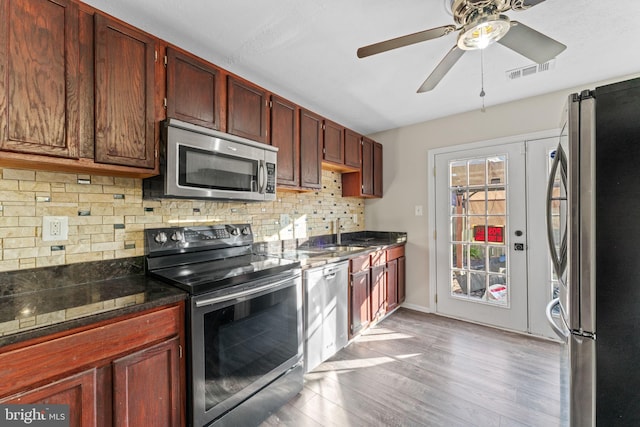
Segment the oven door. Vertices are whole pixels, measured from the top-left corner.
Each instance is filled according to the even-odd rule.
[[[227,290],[193,297],[191,302],[190,371],[192,418],[192,425],[204,425],[214,420],[240,404],[286,372],[302,360],[302,306],[300,269],[295,269],[289,272],[234,287]]]

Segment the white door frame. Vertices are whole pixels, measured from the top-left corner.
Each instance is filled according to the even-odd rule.
[[[493,139],[437,148],[428,151],[427,197],[428,203],[428,214],[429,264],[429,305],[433,307],[432,312],[436,313],[437,309],[436,294],[437,290],[436,281],[436,256],[437,252],[435,248],[436,237],[435,220],[436,216],[435,201],[436,188],[435,179],[435,158],[438,154],[455,152],[481,148],[487,148],[493,146],[519,142],[527,142],[545,138],[556,137],[560,134],[561,128],[547,130]]]

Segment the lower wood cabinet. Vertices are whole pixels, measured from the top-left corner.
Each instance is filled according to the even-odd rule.
[[[382,317],[386,312],[387,275],[386,254],[386,250],[381,250],[370,254],[371,260],[371,266],[370,270],[371,278],[371,306],[372,320],[376,320]]]
[[[69,405],[69,426],[89,426],[96,425],[97,421],[97,397],[98,395],[96,373],[97,370],[94,368],[62,379],[15,396],[10,396],[4,399],[0,399],[0,403],[25,404],[64,404]]]
[[[405,299],[405,266],[404,245],[400,245],[350,259],[350,267],[349,300],[350,304],[349,323],[349,338],[353,337],[398,307]]]
[[[368,254],[357,257],[351,259],[349,267],[350,272],[349,279],[349,337],[356,335],[368,326],[371,320],[370,287],[370,257]]]
[[[131,426],[143,425],[156,426],[180,426],[181,401],[180,394],[180,345],[178,336],[171,339],[113,361],[113,403],[114,425]]]
[[[386,279],[387,288],[386,289],[386,311],[388,312],[393,310],[405,300],[405,265],[404,246],[399,246],[387,250]]]
[[[181,347],[184,341],[184,305],[180,304],[98,324],[94,327],[57,335],[48,339],[39,339],[16,346],[12,346],[6,351],[0,348],[0,364],[3,368],[3,380],[0,384],[0,403],[45,404],[69,404],[70,426],[180,426],[185,424],[184,361],[181,357]]]

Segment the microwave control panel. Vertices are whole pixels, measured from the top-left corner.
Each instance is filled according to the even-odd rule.
[[[266,163],[267,174],[266,189],[266,193],[275,193],[276,191],[276,165],[273,163]]]

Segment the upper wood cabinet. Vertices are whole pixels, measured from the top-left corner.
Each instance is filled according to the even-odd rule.
[[[325,119],[323,127],[324,133],[323,167],[340,172],[354,172],[360,170],[361,166],[361,142],[362,136],[336,123]]]
[[[345,148],[344,145],[344,128],[338,124],[325,119],[323,125],[324,138],[323,159],[324,162],[330,162],[339,165],[344,165]]]
[[[267,132],[268,134],[268,93],[260,87],[229,75],[227,87],[227,132],[232,134],[250,139],[259,142],[268,143]]]
[[[79,62],[79,33],[78,4],[68,0],[3,0],[0,7],[0,149],[23,153],[29,153],[70,158],[77,158],[79,149],[79,109],[78,86]]]
[[[373,169],[372,173],[373,177],[373,193],[374,197],[382,198],[383,194],[383,149],[382,144],[375,142],[373,144]]]
[[[342,173],[342,180],[343,185],[342,196],[363,197],[382,197],[383,193],[383,181],[382,177],[383,155],[383,145],[363,136],[361,146],[362,163],[360,171],[351,173]]]
[[[374,194],[373,189],[373,155],[374,141],[367,138],[363,138],[362,147],[362,167],[361,171],[362,193],[364,195],[371,196]]]
[[[102,163],[149,168],[154,168],[156,163],[155,152],[156,147],[155,124],[155,78],[157,58],[157,40],[149,35],[100,14],[95,14],[95,121],[95,141],[96,147],[95,160]]]
[[[323,118],[316,114],[301,108],[300,113],[300,186],[304,188],[313,189],[320,189],[322,185],[322,172],[321,167],[322,161],[323,135],[322,128]]]
[[[361,152],[361,146],[362,136],[349,129],[345,129],[344,145],[345,149],[344,162],[345,166],[358,169],[361,168],[362,163]]]
[[[278,160],[277,169],[277,184],[292,187],[299,187],[300,181],[300,149],[299,126],[299,109],[297,105],[277,96],[272,95],[270,105],[271,109],[270,116],[271,136],[270,141],[272,145],[279,148],[277,156]]]
[[[173,48],[167,48],[167,116],[212,129],[223,130],[222,121],[225,112],[224,97],[225,89],[223,76],[221,70],[206,62],[190,55],[181,52]]]

